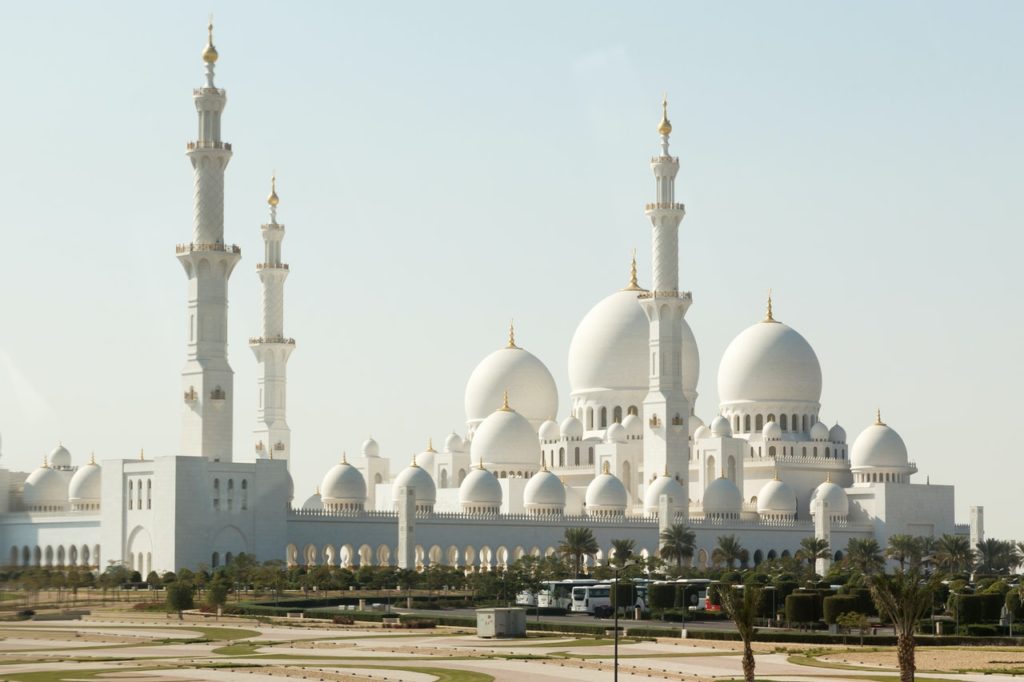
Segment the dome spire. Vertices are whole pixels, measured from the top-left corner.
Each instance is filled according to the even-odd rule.
[[[202,58],[206,65],[207,88],[214,88],[214,66],[219,57],[219,55],[213,43],[213,20],[211,14],[209,18],[208,27],[208,41],[202,53]]]
[[[270,207],[271,223],[276,225],[276,210],[280,200],[276,192],[276,171],[272,172],[271,185],[271,192],[267,198],[267,202]]]
[[[886,424],[882,420],[880,413],[880,408],[876,408],[876,416],[875,425],[885,426],[884,425]]]
[[[345,450],[343,450],[341,458],[341,464],[347,464],[347,454]]]
[[[500,409],[502,411],[512,411],[509,401],[509,393],[507,387],[503,394],[503,403]]]
[[[428,437],[428,443],[426,451],[429,452],[436,452],[432,444],[432,437]]]
[[[602,464],[602,474],[606,474],[610,475],[610,467],[609,463],[606,459]]]
[[[657,130],[663,137],[667,138],[672,132],[672,126],[668,118],[667,111],[667,93],[663,93],[663,114]]]
[[[515,339],[515,335],[514,318],[510,320],[507,348],[514,349],[518,348]]]
[[[95,453],[91,451],[90,455],[90,459],[89,464],[91,465],[95,465]]]
[[[628,284],[622,291],[642,291],[642,289],[639,285],[638,280],[637,264],[636,249],[634,248],[632,252],[630,271],[630,279]]]
[[[829,483],[833,482],[832,481],[831,475],[831,471],[827,472],[826,482]]]
[[[773,312],[772,289],[769,287],[767,301],[766,314],[763,322],[776,322],[773,316]]]

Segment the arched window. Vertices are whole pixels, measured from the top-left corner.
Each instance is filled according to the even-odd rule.
[[[147,479],[146,486],[146,509],[152,509],[152,479]]]
[[[461,485],[466,475],[466,473],[464,469],[460,469],[458,475],[458,483],[461,487]]]
[[[793,414],[791,423],[793,432],[794,431],[798,431],[799,430],[799,426],[798,415],[794,414]]]
[[[442,469],[440,479],[441,477],[441,488],[448,488],[448,473],[446,469]]]
[[[767,422],[774,422],[776,419],[775,415],[773,414],[769,414],[767,417]]]
[[[241,510],[247,510],[247,501],[248,492],[247,479],[243,479],[241,482]]]
[[[134,482],[131,480],[129,480],[128,485],[128,508],[129,510],[133,509],[133,500]]]
[[[761,432],[763,428],[764,424],[762,415],[758,414],[755,420],[755,428],[757,432]]]
[[[769,456],[774,458],[776,455],[776,447],[774,446],[770,446],[769,449]]]
[[[786,414],[782,414],[780,421],[780,426],[783,431],[788,431],[788,419]]]
[[[565,451],[564,446],[563,448],[559,448],[559,455],[558,466],[564,466],[565,464]]]
[[[136,491],[137,507],[139,510],[143,509],[143,488],[142,479],[137,479],[136,483],[137,487]]]
[[[225,564],[226,566],[230,564],[232,560],[233,557],[231,552],[227,552],[226,554],[225,552]]]
[[[805,445],[802,449],[802,455],[805,459],[807,456],[807,449]]]
[[[587,430],[592,430],[594,427],[594,415],[593,408],[587,408],[586,415]]]
[[[815,445],[815,447],[813,447],[813,457],[816,458],[818,457],[818,449]]]
[[[211,568],[218,568],[220,561],[219,552],[214,551],[211,556]]]
[[[825,447],[825,457],[827,458],[831,458],[831,454],[830,447]]]
[[[807,432],[808,432],[809,428],[808,421],[808,416],[803,414],[802,419],[802,431]]]
[[[736,463],[734,458],[731,455],[728,460],[728,477],[734,484],[736,481]]]
[[[608,426],[607,419],[607,407],[600,407],[600,428],[605,428]]]
[[[636,416],[637,414],[638,416],[638,407],[634,405],[635,406],[630,406],[627,410],[627,414]]]
[[[613,411],[613,423],[621,423],[623,418],[622,410],[622,406],[616,406]]]
[[[749,414],[744,416],[744,431],[746,432],[750,432],[751,428],[751,419]]]
[[[227,487],[227,508],[229,512],[233,509],[233,505],[234,483],[233,479],[229,479]]]
[[[581,464],[580,459],[580,448],[576,446],[574,454],[574,465],[578,466]]]
[[[594,464],[594,448],[589,446],[588,451],[588,462],[589,466]]]
[[[213,484],[213,506],[215,510],[219,510],[220,506],[220,484],[219,479],[215,478]]]
[[[741,416],[737,415],[734,418],[734,431],[738,433],[740,432],[740,417]]]

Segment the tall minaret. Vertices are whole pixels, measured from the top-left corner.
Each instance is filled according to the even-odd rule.
[[[256,266],[262,286],[261,335],[250,339],[250,345],[259,363],[257,425],[254,434],[255,453],[257,458],[290,459],[290,430],[286,421],[286,365],[294,346],[294,339],[284,337],[283,326],[284,309],[283,300],[283,286],[289,272],[289,266],[281,261],[281,247],[285,232],[285,226],[278,223],[276,214],[279,200],[276,190],[276,178],[272,178],[272,189],[267,201],[270,207],[270,222],[261,226],[265,249],[264,261]]]
[[[691,302],[690,292],[679,292],[678,259],[678,230],[685,213],[683,204],[674,202],[674,181],[679,168],[678,158],[669,155],[669,137],[672,127],[667,117],[667,99],[663,104],[663,115],[658,130],[661,136],[661,154],[652,158],[651,165],[656,181],[656,202],[647,204],[644,211],[652,222],[652,260],[653,280],[651,292],[640,294],[640,302],[650,323],[649,350],[650,364],[649,391],[644,401],[644,471],[645,485],[664,471],[677,478],[685,487],[689,466],[688,420],[690,407],[683,392],[682,369],[682,320]]]
[[[232,461],[233,372],[227,357],[228,278],[241,256],[239,247],[224,243],[224,171],[232,155],[231,145],[221,141],[221,117],[226,101],[225,91],[214,86],[214,70],[218,55],[213,43],[211,22],[208,42],[202,54],[206,67],[206,85],[193,91],[193,98],[198,114],[198,139],[187,146],[187,154],[194,169],[194,225],[192,242],[177,246],[177,255],[188,277],[188,318],[187,359],[182,375],[185,402],[182,453],[224,462]]]

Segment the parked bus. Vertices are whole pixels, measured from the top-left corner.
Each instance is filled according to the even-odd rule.
[[[561,609],[570,610],[572,605],[572,592],[575,587],[595,585],[599,581],[592,579],[568,579],[564,580],[545,582],[537,597],[537,604],[539,608]]]
[[[588,613],[594,615],[600,615],[611,610],[611,583],[600,583],[587,586],[576,586],[572,588],[571,612]]]

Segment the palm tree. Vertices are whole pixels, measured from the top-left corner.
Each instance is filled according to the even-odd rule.
[[[621,567],[634,556],[635,540],[631,539],[611,539],[613,554],[610,562],[617,566]]]
[[[659,534],[659,540],[661,544],[660,553],[661,557],[666,560],[674,560],[677,568],[681,568],[684,561],[692,560],[695,550],[695,533],[684,524],[673,524]]]
[[[934,594],[939,584],[939,576],[934,576],[926,581],[918,570],[899,571],[890,576],[882,572],[868,577],[868,584],[872,598],[881,615],[892,622],[897,638],[897,654],[901,682],[914,682],[916,670],[914,628],[932,606]]]
[[[563,540],[558,548],[558,552],[572,562],[575,577],[579,577],[582,568],[583,558],[595,556],[599,550],[599,546],[591,530],[585,527],[571,527],[565,529]]]
[[[851,538],[848,543],[847,550],[847,560],[852,567],[864,575],[868,575],[880,571],[884,566],[884,560],[881,549],[877,541],[872,538]]]
[[[930,536],[920,536],[915,538],[917,549],[917,555],[912,557],[911,564],[911,569],[922,565],[926,571],[930,573],[931,568],[935,561],[938,544],[938,540],[934,537]]]
[[[754,624],[761,598],[761,588],[754,585],[721,585],[717,590],[724,610],[733,620],[743,643],[742,665],[745,682],[755,682],[755,661],[752,650],[751,643],[756,631]]]
[[[978,568],[986,573],[996,573],[1003,574],[1008,573],[1020,564],[1021,558],[1017,546],[1014,542],[989,538],[976,544],[976,553],[978,561]]]
[[[717,564],[720,563],[725,563],[728,568],[733,568],[736,562],[741,562],[745,561],[744,556],[746,552],[739,542],[735,535],[718,536],[718,546],[712,551],[712,561]]]
[[[794,558],[799,562],[806,561],[813,568],[817,559],[827,559],[830,555],[830,548],[828,540],[821,538],[820,539],[813,536],[809,536],[801,540],[800,544],[800,548],[796,553]]]
[[[971,550],[969,538],[961,535],[945,534],[938,539],[935,555],[940,571],[950,574],[966,572],[969,568],[973,561],[973,551]]]
[[[889,537],[888,545],[885,550],[885,556],[898,562],[900,566],[901,571],[906,569],[906,562],[915,563],[914,557],[920,557],[919,546],[916,540],[913,536],[906,534],[897,534]]]

